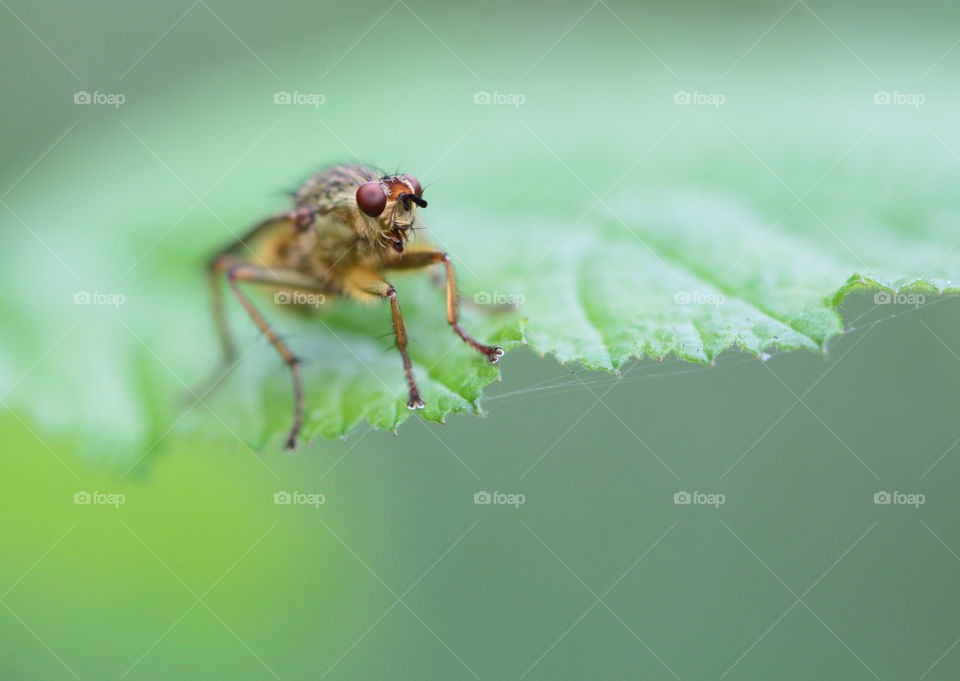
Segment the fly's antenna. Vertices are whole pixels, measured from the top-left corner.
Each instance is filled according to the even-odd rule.
[[[421,208],[427,208],[428,203],[421,197],[411,193],[399,193],[398,198],[403,204],[405,209],[409,211],[409,202],[411,201]]]

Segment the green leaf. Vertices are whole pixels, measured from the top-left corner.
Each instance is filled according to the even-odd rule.
[[[305,63],[288,35],[263,56],[283,78],[280,85],[254,62],[170,77],[162,90],[133,78],[124,108],[69,111],[9,174],[4,245],[6,260],[0,310],[11,331],[0,338],[0,378],[6,387],[3,400],[48,436],[70,436],[99,460],[127,467],[149,459],[170,438],[186,434],[263,449],[277,448],[293,412],[289,376],[274,352],[230,299],[231,321],[245,352],[236,370],[219,389],[188,410],[185,400],[216,365],[216,344],[207,309],[202,263],[215,249],[287,203],[279,194],[324,164],[354,155],[420,176],[431,204],[425,213],[431,240],[451,254],[459,273],[465,326],[477,338],[511,350],[519,346],[593,369],[616,371],[633,358],[676,357],[709,364],[727,350],[760,355],[795,349],[822,351],[844,328],[837,307],[854,288],[928,295],[957,291],[960,272],[957,232],[955,100],[947,62],[937,68],[944,85],[929,82],[930,111],[876,107],[860,65],[823,30],[816,35],[839,66],[828,74],[792,72],[792,60],[767,61],[763,42],[722,82],[727,102],[720,108],[675,105],[674,94],[704,68],[683,61],[704,46],[654,44],[687,80],[679,83],[646,54],[633,89],[608,64],[636,58],[637,43],[616,19],[597,9],[583,30],[612,38],[604,51],[547,51],[519,81],[514,62],[487,65],[526,97],[522,107],[473,104],[487,80],[465,82],[463,63],[441,52],[421,23],[403,13],[370,36],[386,40],[400,29],[418,37],[398,59],[417,73],[388,117],[368,103],[369,92],[396,92],[396,76],[375,52],[358,50],[328,75]],[[412,416],[385,306],[330,300],[315,314],[299,315],[258,295],[255,302],[305,362],[306,437],[338,437],[366,423],[391,431]],[[394,277],[410,335],[414,369],[428,407],[416,416],[439,422],[452,413],[480,413],[483,388],[511,369],[511,354],[496,368],[461,343],[445,323],[443,292],[425,272]],[[292,89],[330,94],[322,107],[276,106],[273,92]],[[746,49],[735,21],[717,36],[733,57]],[[757,102],[788,73],[794,90]],[[103,304],[75,304],[84,291]],[[810,20],[800,11],[783,22]],[[487,46],[471,43],[477,60]],[[490,303],[517,303],[511,312]]]
[[[469,249],[470,268],[462,267],[466,325],[477,337],[511,349],[524,342],[536,352],[597,369],[616,370],[632,358],[676,356],[696,362],[711,362],[731,347],[759,355],[776,350],[821,349],[844,328],[836,307],[851,288],[939,293],[958,289],[946,276],[957,270],[957,256],[946,254],[932,277],[915,268],[893,268],[886,262],[918,260],[947,242],[888,230],[842,235],[853,253],[865,251],[860,237],[891,258],[867,269],[824,230],[815,237],[768,230],[775,215],[758,210],[742,199],[690,191],[653,198],[626,198],[612,210],[597,210],[568,233],[542,213],[510,216],[511,237],[492,228]],[[74,305],[71,300],[46,301],[63,312],[48,330],[70,329],[28,380],[44,397],[39,415],[64,429],[82,428],[92,449],[131,461],[116,444],[119,440],[139,455],[151,453],[172,422],[175,434],[198,428],[212,438],[237,438],[256,449],[274,446],[289,424],[292,398],[288,374],[270,346],[256,335],[236,304],[230,319],[246,350],[235,373],[202,405],[181,414],[174,400],[197,388],[212,362],[213,335],[204,318],[200,267],[193,272],[173,270],[169,281],[156,273],[125,292],[122,305]],[[332,300],[315,313],[294,314],[261,295],[255,300],[305,361],[304,376],[307,399],[305,438],[343,436],[363,422],[390,431],[410,417],[399,357],[392,347],[388,307]],[[445,322],[443,291],[426,274],[406,274],[394,278],[412,337],[411,354],[427,407],[420,416],[439,422],[452,412],[480,412],[482,389],[500,373],[455,337]],[[519,303],[517,311],[481,313],[486,303]],[[452,233],[469,230],[453,214],[448,221]],[[72,282],[61,282],[61,297],[72,296]],[[7,303],[10,315],[23,311],[15,299]],[[30,344],[24,356],[46,348]]]

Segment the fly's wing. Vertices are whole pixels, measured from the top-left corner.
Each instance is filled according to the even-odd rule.
[[[317,245],[317,234],[311,227],[311,223],[304,221],[302,211],[295,210],[267,218],[226,248],[218,255],[230,257],[235,262],[240,262],[280,273],[296,273],[302,277],[314,278],[314,273],[308,262]],[[300,299],[294,292],[301,291],[313,294],[320,292],[335,294],[337,289],[321,278],[317,278],[309,287],[300,288],[289,284],[277,284],[266,281],[256,282],[259,287],[278,293],[286,293],[285,305],[295,311],[315,311],[317,307],[313,297],[300,304]]]
[[[302,249],[302,242],[306,234],[303,217],[294,211],[274,215],[262,221],[241,237],[227,247],[222,253],[233,255],[242,260],[259,266],[271,268],[295,268],[293,253]]]

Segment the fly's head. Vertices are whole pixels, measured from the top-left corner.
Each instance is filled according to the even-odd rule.
[[[418,180],[410,175],[391,175],[364,183],[358,188],[355,196],[357,207],[363,220],[362,229],[366,237],[378,240],[385,246],[401,253],[413,230],[417,228],[416,212],[417,208],[427,208],[427,203],[422,197],[422,188]]]

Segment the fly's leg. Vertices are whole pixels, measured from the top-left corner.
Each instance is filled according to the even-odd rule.
[[[451,260],[447,253],[436,251],[411,251],[402,255],[399,260],[389,266],[393,269],[416,269],[438,263],[443,263],[446,273],[446,296],[447,320],[457,335],[478,352],[486,356],[491,363],[496,363],[504,353],[500,347],[484,345],[472,338],[459,324],[459,317],[458,298],[455,274]]]
[[[274,347],[290,369],[294,392],[294,418],[285,443],[285,449],[292,450],[296,448],[298,435],[303,423],[304,399],[299,367],[300,360],[294,355],[286,344],[273,330],[239,286],[241,282],[282,286],[311,291],[321,291],[325,289],[319,282],[300,273],[263,268],[248,264],[238,263],[235,259],[225,258],[219,267],[226,270],[226,277],[231,289],[252,320]]]
[[[199,401],[208,393],[217,388],[235,366],[238,358],[236,347],[228,322],[222,292],[222,274],[231,268],[246,263],[243,259],[231,253],[221,252],[210,260],[207,267],[207,281],[214,327],[221,349],[221,360],[211,375],[193,394],[193,402]]]
[[[221,348],[222,365],[225,369],[232,365],[236,358],[236,347],[230,331],[225,312],[221,287],[221,272],[236,264],[235,257],[227,255],[220,255],[213,258],[210,262],[207,269],[207,278],[213,318],[216,332]]]
[[[316,216],[316,209],[299,207],[292,210],[277,214],[259,223],[245,235],[214,256],[210,261],[207,268],[208,286],[210,294],[215,327],[222,350],[223,366],[228,367],[236,360],[236,349],[226,319],[222,298],[219,273],[227,270],[236,265],[244,264],[248,261],[234,253],[245,247],[251,255],[255,255],[247,244],[261,235],[266,235],[272,231],[285,230],[295,233],[307,231],[312,225]]]
[[[345,281],[347,289],[359,297],[377,296],[388,300],[391,308],[391,314],[396,346],[401,355],[409,394],[407,405],[409,409],[416,409],[423,408],[425,404],[419,392],[413,372],[411,359],[407,350],[408,339],[403,318],[394,287],[373,272],[358,267],[349,273]]]
[[[221,349],[221,360],[210,376],[195,389],[190,390],[186,400],[188,406],[194,405],[219,386],[235,365],[237,358],[236,348],[226,317],[221,287],[222,281],[222,271],[239,262],[234,256],[222,253],[213,257],[208,263],[206,275],[214,326]]]
[[[407,337],[403,317],[398,303],[395,289],[384,281],[387,287],[382,294],[388,298],[390,303],[392,320],[397,347],[401,355],[409,391],[408,408],[413,409],[423,408],[425,405],[421,397],[413,374],[412,365],[407,348]]]
[[[249,263],[249,257],[237,255],[244,250],[251,256],[257,257],[249,244],[260,238],[285,232],[291,236],[308,230],[313,223],[317,212],[312,208],[299,207],[292,210],[272,216],[262,221],[245,234],[212,257],[207,266],[207,277],[213,317],[216,331],[221,348],[221,361],[219,366],[200,392],[194,394],[197,400],[218,386],[234,366],[237,358],[236,348],[228,325],[223,302],[221,287],[221,273],[234,266]]]

